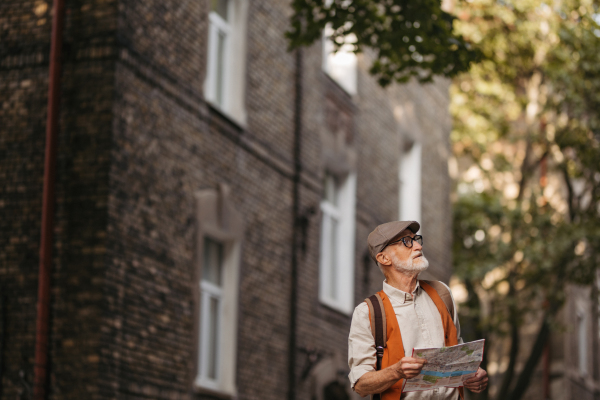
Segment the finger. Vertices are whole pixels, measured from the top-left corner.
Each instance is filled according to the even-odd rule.
[[[479,377],[476,375],[473,376],[469,378],[465,381],[463,382],[468,383],[479,382],[483,380],[483,377]]]
[[[401,366],[403,368],[416,368],[420,369],[424,367],[424,364],[416,363],[402,363]]]
[[[487,386],[486,384],[480,384],[482,385],[477,384],[479,385],[465,385],[466,388],[474,392],[479,393],[485,390]]]
[[[415,376],[420,374],[422,372],[419,370],[405,370],[403,371],[404,375],[411,375]]]
[[[487,384],[488,380],[487,376],[482,378],[472,378],[463,382],[463,383],[471,385],[471,386],[475,385],[482,385]]]
[[[404,369],[417,369],[419,370],[423,368],[423,364],[415,364],[417,363],[404,364],[403,362],[402,367]]]
[[[427,362],[427,360],[426,359],[409,357],[405,357],[401,360],[404,361],[405,361],[413,363],[418,363],[423,364]]]

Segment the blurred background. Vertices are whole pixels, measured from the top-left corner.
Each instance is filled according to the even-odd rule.
[[[353,307],[381,288],[383,277],[368,253],[366,237],[378,224],[395,220],[419,220],[430,267],[421,277],[449,282],[458,305],[464,341],[486,338],[484,364],[492,382],[486,392],[468,399],[600,399],[600,305],[598,301],[600,249],[600,10],[593,0],[512,1],[294,0],[5,0],[0,3],[0,385],[0,399],[247,399],[332,400],[359,399],[348,383],[347,339]]]

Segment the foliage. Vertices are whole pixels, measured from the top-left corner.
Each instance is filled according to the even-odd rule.
[[[320,39],[326,25],[333,29],[332,39],[338,48],[347,41],[353,42],[355,53],[370,48],[375,56],[371,71],[383,86],[415,77],[425,83],[435,75],[454,77],[451,93],[454,126],[452,137],[457,176],[454,210],[454,266],[470,295],[461,309],[462,317],[477,324],[462,324],[475,330],[474,337],[511,341],[510,360],[496,398],[518,400],[523,396],[555,321],[556,314],[565,301],[565,287],[572,283],[592,285],[596,278],[596,265],[600,265],[600,125],[600,21],[599,6],[591,0],[477,0],[457,1],[451,13],[443,11],[438,1],[364,0],[293,0],[292,28],[287,34],[291,48],[309,45]],[[539,330],[521,373],[516,377],[516,358],[520,352],[521,326],[539,321]]]
[[[600,215],[600,70],[600,28],[596,22],[598,9],[591,1],[566,1],[550,3],[536,0],[475,0],[457,6],[456,31],[482,51],[485,60],[455,80],[451,89],[454,124],[452,139],[459,172],[454,217],[454,266],[470,291],[470,306],[466,311],[471,317],[481,315],[483,302],[491,307],[480,320],[480,329],[490,335],[508,335],[511,341],[511,359],[497,398],[519,399],[523,394],[557,311],[565,301],[565,286],[570,283],[591,284],[595,281],[595,266],[600,263],[600,230],[596,224]],[[529,356],[528,366],[514,383],[514,369],[520,341],[519,328],[534,315],[541,322],[537,341]]]
[[[287,35],[292,49],[310,45],[321,39],[324,28],[328,25],[333,29],[332,40],[337,49],[346,42],[353,43],[355,53],[362,52],[366,46],[374,51],[375,58],[370,71],[378,80],[381,85],[385,86],[394,81],[405,82],[413,76],[424,82],[431,81],[434,75],[453,76],[468,69],[471,62],[479,59],[480,53],[470,47],[462,37],[452,32],[453,16],[442,10],[440,1],[434,0],[411,1],[405,0],[337,0],[330,2],[323,0],[293,0],[292,4],[294,12],[291,18],[291,28]]]

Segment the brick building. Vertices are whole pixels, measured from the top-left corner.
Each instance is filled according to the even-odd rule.
[[[376,225],[399,217],[420,219],[432,277],[448,281],[450,274],[449,130],[447,81],[425,86],[412,83],[382,90],[368,74],[369,56],[326,56],[327,41],[300,52],[288,52],[284,36],[291,10],[284,0],[175,1],[103,0],[66,1],[52,276],[48,399],[188,399],[203,398],[278,399],[341,399],[351,396],[347,381],[346,347],[351,311],[361,300],[381,287],[381,273],[367,257],[366,236]],[[36,314],[48,74],[52,4],[44,1],[8,1],[0,4],[0,193],[0,399],[31,398],[36,331]]]

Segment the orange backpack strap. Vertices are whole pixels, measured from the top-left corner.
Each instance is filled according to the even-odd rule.
[[[454,312],[455,312],[452,301],[451,295],[447,287],[440,282],[436,281],[431,281],[419,280],[421,286],[434,302],[440,314],[444,329],[445,341],[445,346],[449,347],[458,344],[456,327],[453,322]],[[461,399],[464,399],[464,390],[463,386],[458,388]],[[436,289],[441,287],[441,290]]]
[[[432,287],[437,293],[444,303],[451,317],[454,319],[455,313],[454,305],[451,294],[447,286],[440,281],[420,280],[421,283],[426,283]]]

